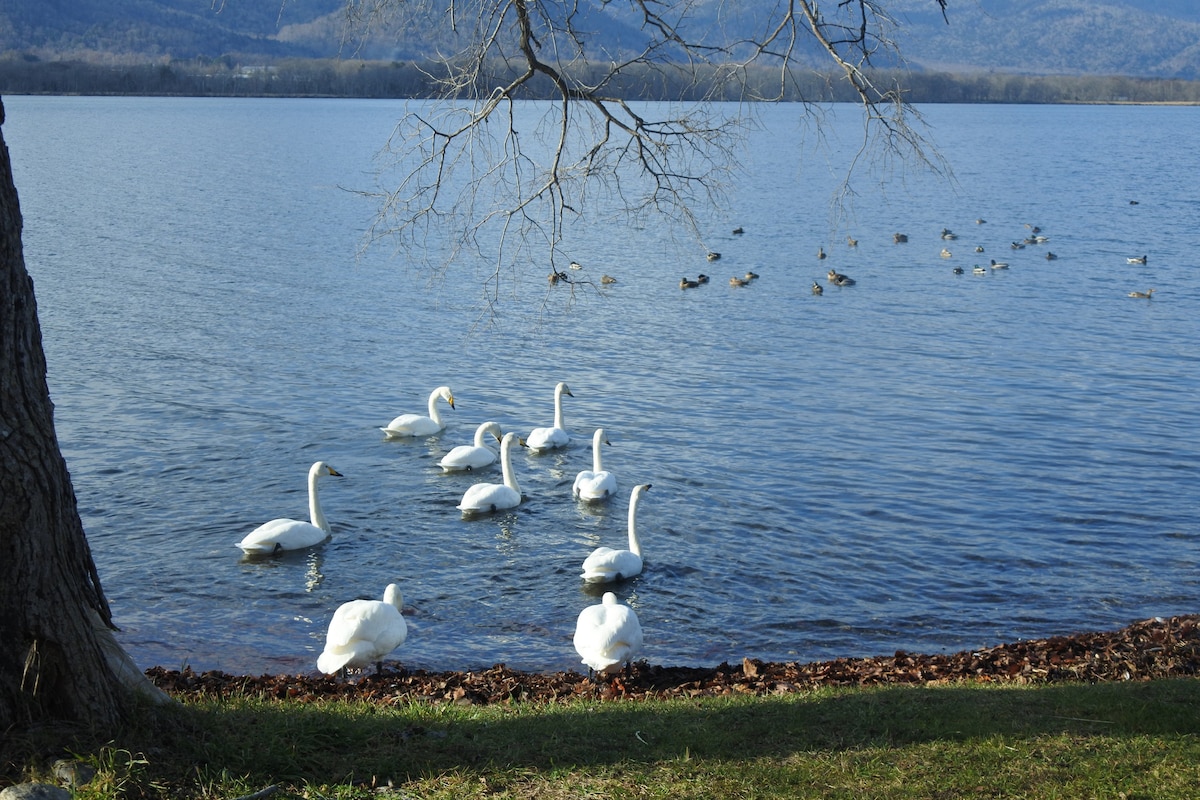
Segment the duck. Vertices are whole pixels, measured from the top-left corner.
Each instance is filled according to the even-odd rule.
[[[697,276],[696,282],[701,285],[709,283],[709,276],[702,273]]]
[[[982,253],[986,251],[982,245],[977,245],[974,250],[977,253]]]
[[[513,471],[511,456],[512,445],[526,446],[526,442],[511,431],[505,434],[501,442],[500,457],[502,467],[503,483],[477,483],[468,488],[457,507],[465,516],[513,508],[519,505],[522,499],[520,488]]]
[[[569,264],[569,269],[574,270],[581,270],[582,266],[579,262],[575,261],[571,261]]]
[[[940,235],[943,240],[954,240],[958,238],[958,235],[954,233],[948,228],[943,228]]]
[[[554,423],[552,427],[544,427],[534,428],[525,439],[527,446],[534,452],[541,452],[566,446],[570,440],[570,436],[565,430],[562,406],[562,399],[563,395],[574,397],[565,382],[560,382],[555,386],[554,399]]]
[[[453,447],[438,463],[445,472],[468,471],[489,466],[495,462],[497,456],[495,451],[488,447],[486,437],[490,434],[497,442],[501,441],[502,431],[499,423],[492,421],[481,423],[476,429],[472,445],[460,445]]]
[[[1132,264],[1146,264],[1149,258],[1145,255],[1138,257],[1127,257],[1127,263]]]
[[[607,500],[616,491],[617,483],[615,474],[602,468],[602,445],[611,445],[611,442],[607,439],[603,428],[597,428],[593,435],[592,447],[593,451],[593,465],[591,470],[584,470],[579,472],[574,480],[572,492],[577,499],[590,502]]]
[[[893,233],[893,239],[894,243],[908,243],[908,235],[901,233]]]
[[[285,551],[307,548],[326,540],[331,534],[329,525],[322,511],[318,493],[318,480],[323,476],[343,477],[341,473],[322,460],[312,464],[308,472],[308,486],[310,521],[282,518],[274,519],[255,528],[236,545],[246,553],[253,555],[267,555]]]
[[[952,258],[952,252],[945,248],[943,248],[940,253],[940,257],[945,258]]]
[[[748,285],[749,281],[747,279],[741,278],[737,276],[732,276],[729,280],[729,284],[736,287]]]
[[[1045,255],[1046,260],[1057,260],[1058,256],[1052,251],[1048,251]]]
[[[568,274],[561,271],[553,271],[547,277],[548,281],[551,286],[555,285],[560,281],[570,282]]]
[[[980,275],[987,274],[987,269],[979,265],[975,265],[973,268],[973,274]]]
[[[693,281],[685,277],[680,280],[679,285],[681,289],[695,288],[700,285],[697,281]]]
[[[1026,245],[1022,242],[1014,241],[1011,244],[1011,248],[1015,250],[1024,249]]]
[[[748,282],[759,278],[760,277],[758,273],[751,271],[747,271],[744,276],[744,279]]]
[[[428,400],[428,415],[408,414],[401,415],[393,419],[387,426],[380,429],[384,432],[387,439],[417,436],[427,436],[435,434],[443,430],[445,426],[438,409],[438,400],[445,400],[453,411],[455,403],[451,389],[447,386],[440,386],[431,393]]]
[[[617,282],[617,279],[607,274],[606,274],[601,277],[601,284],[613,284]]]
[[[706,254],[706,259],[709,261],[715,261],[721,259],[721,253],[711,251]]]
[[[337,608],[329,624],[324,648],[317,661],[318,670],[326,674],[344,673],[349,668],[361,668],[374,663],[378,674],[382,671],[382,659],[406,642],[407,626],[402,613],[402,594],[398,584],[390,583],[385,589],[382,600],[357,599],[344,603]]]
[[[814,281],[812,287],[812,294],[817,295],[823,295],[823,287],[816,281]]]
[[[586,583],[605,583],[619,581],[633,577],[641,573],[643,568],[643,562],[636,524],[636,515],[639,502],[644,493],[650,490],[651,484],[635,485],[630,497],[628,515],[628,549],[616,549],[604,546],[596,548],[583,562],[581,576]]]
[[[995,270],[1008,269],[1010,265],[1005,262],[998,262],[994,259],[990,259],[990,267]]]
[[[605,592],[600,603],[585,607],[578,616],[573,641],[574,647],[591,674],[610,675],[620,672],[623,665],[628,665],[643,645],[643,632],[635,611],[627,605],[620,603],[614,592]]]
[[[847,245],[852,248],[858,246],[858,240],[847,235]]]
[[[953,270],[953,274],[959,275],[964,274],[964,269],[961,267],[954,267]]]
[[[1128,296],[1132,298],[1136,298],[1151,299],[1153,294],[1157,289],[1151,288],[1145,292],[1141,292],[1135,291],[1129,293]]]
[[[856,281],[843,274],[837,273],[835,270],[831,269],[827,276],[828,280],[838,286],[849,286],[854,285]]]
[[[732,235],[743,235],[745,230],[741,227],[737,227],[732,230]]]
[[[975,224],[979,225],[986,224],[986,220],[982,218],[978,218],[975,220]]]
[[[817,259],[822,260],[827,257],[822,245],[818,250]]]

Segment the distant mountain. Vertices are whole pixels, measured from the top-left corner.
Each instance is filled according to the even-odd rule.
[[[243,62],[267,62],[288,58],[332,58],[351,55],[370,59],[411,60],[459,48],[440,13],[401,26],[383,26],[365,40],[345,40],[345,0],[0,0],[0,51],[43,60],[80,59],[131,62],[231,57]],[[880,0],[899,24],[898,41],[910,69],[957,72],[996,72],[1051,75],[1112,75],[1200,79],[1200,3],[1195,0],[948,0],[948,25],[935,0]],[[593,58],[605,59],[637,46],[642,34],[616,15],[626,5],[579,0],[581,26],[592,34]],[[690,32],[736,36],[747,34],[748,3],[697,0]],[[559,7],[548,2],[539,6],[550,12]]]

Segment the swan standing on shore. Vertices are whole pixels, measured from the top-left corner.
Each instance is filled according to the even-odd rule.
[[[440,415],[437,403],[439,399],[447,402],[452,410],[455,406],[453,396],[449,386],[440,386],[430,394],[428,401],[428,417],[416,414],[404,414],[394,418],[386,427],[380,428],[388,439],[405,437],[434,435],[444,429],[445,425]]]
[[[511,449],[514,442],[525,447],[525,442],[519,439],[516,433],[508,432],[501,441],[500,456],[502,465],[503,483],[479,483],[472,486],[465,492],[460,503],[457,507],[465,515],[490,512],[516,507],[522,501],[520,488],[513,472],[511,460]]]
[[[583,561],[581,577],[585,582],[594,583],[615,582],[638,575],[643,570],[643,560],[636,525],[636,514],[639,501],[643,493],[651,488],[651,484],[643,484],[635,487],[631,495],[628,514],[628,549],[615,549],[603,546],[597,548]]]
[[[578,472],[573,485],[573,493],[576,498],[586,501],[600,501],[606,499],[616,492],[617,484],[615,475],[611,472],[603,469],[601,449],[603,444],[611,444],[606,437],[603,428],[598,428],[593,435],[593,469]]]
[[[323,461],[318,461],[311,466],[308,475],[308,485],[310,522],[286,518],[274,519],[257,527],[236,545],[248,554],[269,554],[281,551],[301,549],[320,543],[330,536],[330,528],[321,508],[318,493],[318,479],[326,475],[342,477],[340,473]]]
[[[619,672],[623,664],[628,664],[642,647],[643,633],[636,612],[627,605],[619,603],[614,592],[605,592],[600,603],[586,607],[579,614],[573,639],[574,646],[582,661],[595,674],[613,674]]]
[[[489,421],[481,424],[475,431],[473,445],[459,445],[453,448],[438,462],[445,472],[460,471],[467,471],[481,468],[491,465],[497,459],[496,452],[487,446],[485,437],[489,434],[495,438],[497,442],[501,441],[502,431],[499,424],[493,421]]]
[[[562,406],[562,398],[564,394],[573,397],[573,395],[565,382],[559,382],[556,386],[554,394],[554,426],[533,429],[525,440],[528,447],[535,453],[562,447],[569,443],[570,437],[565,428]]]
[[[393,583],[386,587],[382,600],[353,600],[339,606],[330,621],[324,649],[317,661],[318,669],[327,674],[342,672],[349,667],[362,668],[374,662],[377,672],[382,672],[382,659],[405,642],[407,635],[407,626],[402,613],[402,594],[397,584]]]

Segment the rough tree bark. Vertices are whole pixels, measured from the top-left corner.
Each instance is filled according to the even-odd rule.
[[[111,634],[111,615],[83,529],[69,473],[57,441],[33,285],[24,263],[21,214],[7,146],[0,132],[0,732],[55,720],[85,723],[104,731],[120,720],[134,694],[128,688],[139,683]],[[5,118],[0,100],[0,126]]]

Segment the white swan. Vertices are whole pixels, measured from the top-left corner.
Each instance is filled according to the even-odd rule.
[[[330,621],[324,649],[317,661],[318,669],[327,674],[333,674],[350,667],[360,668],[375,663],[377,671],[382,671],[382,659],[405,642],[407,635],[407,626],[402,613],[402,594],[397,584],[393,583],[386,587],[382,600],[353,600],[339,606]]]
[[[308,475],[310,522],[285,518],[274,519],[257,527],[236,545],[249,554],[270,554],[280,551],[306,548],[323,541],[330,536],[330,528],[320,506],[317,483],[319,478],[326,475],[342,477],[340,473],[323,461],[318,461],[311,466]]]
[[[559,382],[556,386],[554,396],[555,411],[553,427],[534,428],[526,439],[527,446],[536,453],[565,446],[570,442],[570,436],[565,430],[562,407],[562,395],[574,397],[565,382]]]
[[[380,428],[388,439],[415,436],[427,436],[435,434],[444,429],[445,425],[441,418],[437,403],[439,399],[444,400],[448,403],[451,409],[455,408],[453,394],[448,386],[440,386],[430,394],[428,401],[428,417],[416,414],[403,414],[393,419],[387,426]]]
[[[622,664],[628,664],[642,647],[643,633],[636,612],[627,605],[619,603],[614,592],[605,592],[601,603],[586,607],[579,615],[573,639],[574,647],[585,665],[595,673],[612,674],[620,671]]]
[[[643,484],[635,487],[632,492],[628,512],[628,549],[615,549],[603,546],[594,550],[583,562],[581,576],[585,582],[594,583],[613,582],[639,575],[643,568],[643,561],[636,526],[636,513],[639,500],[643,493],[651,488],[651,484]]]
[[[603,428],[598,428],[593,435],[593,469],[578,472],[573,485],[573,493],[575,497],[587,501],[598,501],[606,499],[616,492],[617,485],[616,476],[611,472],[603,469],[602,462],[601,445],[611,444],[607,439]]]
[[[470,487],[464,494],[460,503],[457,507],[464,515],[494,511],[516,507],[521,501],[520,488],[514,475],[511,460],[511,449],[514,442],[524,447],[526,443],[513,432],[506,433],[501,441],[500,456],[502,465],[503,483],[477,483]]]
[[[485,444],[487,434],[493,436],[497,441],[501,441],[502,431],[498,422],[490,421],[480,424],[475,432],[473,445],[459,445],[454,447],[440,460],[439,464],[446,472],[478,469],[491,465],[497,458],[496,453]]]

